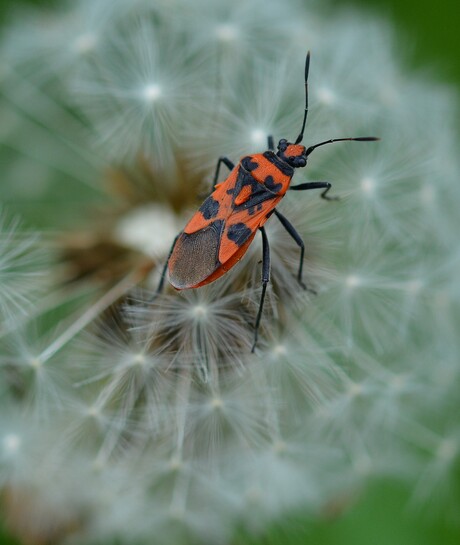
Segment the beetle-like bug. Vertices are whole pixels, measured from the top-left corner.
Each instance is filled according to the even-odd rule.
[[[269,245],[264,225],[271,215],[275,215],[300,248],[300,259],[297,277],[299,284],[305,289],[302,279],[304,244],[300,236],[287,218],[277,211],[276,207],[288,190],[301,190],[322,189],[321,198],[332,200],[327,194],[331,187],[330,182],[311,182],[290,186],[296,168],[305,167],[310,154],[318,147],[339,141],[376,141],[376,137],[337,138],[321,142],[307,148],[301,145],[305,129],[308,111],[308,79],[310,56],[308,51],[305,64],[305,108],[301,131],[293,144],[282,138],[275,153],[272,136],[268,136],[268,150],[263,153],[244,156],[236,166],[226,157],[220,157],[217,163],[211,193],[174,241],[162,273],[157,293],[162,290],[168,269],[170,285],[179,290],[201,287],[219,278],[231,269],[242,258],[259,229],[262,236],[262,291],[254,328],[254,339],[251,352],[255,350],[266,290],[270,275],[270,264]],[[223,163],[231,172],[223,182],[217,184],[220,168]]]

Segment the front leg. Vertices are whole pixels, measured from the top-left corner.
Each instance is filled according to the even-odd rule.
[[[303,265],[305,248],[304,242],[298,233],[290,222],[279,212],[278,212],[275,207],[274,212],[275,216],[277,217],[283,226],[300,248],[300,259],[298,272],[297,277],[298,282],[304,290],[307,290],[307,286],[303,283],[302,278]]]
[[[267,286],[270,279],[270,256],[269,245],[267,235],[264,227],[260,227],[260,231],[262,235],[262,247],[263,251],[262,258],[262,292],[257,315],[254,328],[254,339],[252,347],[251,352],[254,353],[256,345],[258,338],[258,332],[262,314],[264,302],[266,291]]]
[[[218,179],[221,164],[224,163],[230,171],[234,169],[235,166],[233,162],[226,157],[220,157],[218,160],[212,184],[211,192],[213,191]]]
[[[290,186],[289,190],[296,190],[303,191],[301,190],[321,189],[325,189],[321,194],[321,198],[331,201],[335,200],[339,200],[339,197],[333,197],[327,196],[328,191],[330,190],[332,186],[329,182],[306,182],[308,183],[297,184],[299,185]]]

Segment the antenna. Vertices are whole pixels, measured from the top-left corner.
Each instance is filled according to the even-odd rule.
[[[381,139],[377,137],[355,137],[353,138],[344,138],[332,139],[318,143],[318,144],[311,146],[306,150],[306,156],[308,156],[312,151],[318,147],[328,144],[336,142],[345,141],[377,141]]]
[[[307,119],[308,109],[308,79],[310,60],[310,52],[309,50],[306,57],[305,68],[305,108],[303,121],[302,126],[300,133],[295,142],[295,144],[299,144],[302,141]]]

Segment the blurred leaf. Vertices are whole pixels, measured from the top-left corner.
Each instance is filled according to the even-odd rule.
[[[434,517],[428,512],[417,511],[408,506],[411,492],[400,484],[382,481],[374,484],[361,497],[356,506],[342,516],[317,522],[305,523],[305,518],[300,514],[268,529],[266,534],[258,539],[252,538],[242,532],[232,545],[303,545],[307,544],[324,545],[458,545],[460,541],[460,526],[439,517]]]
[[[0,545],[19,545],[19,542],[15,540],[10,536],[4,532],[4,531],[0,526]]]
[[[423,69],[433,67],[444,76],[460,85],[460,35],[458,31],[458,19],[455,15],[458,10],[458,3],[454,0],[443,0],[441,10],[439,4],[430,0],[352,0],[347,3],[371,8],[373,12],[387,17],[394,22],[396,22],[399,33],[403,38],[402,43],[413,44],[413,50],[409,50],[409,56],[413,58],[417,66]],[[344,1],[335,0],[336,7],[344,7]]]

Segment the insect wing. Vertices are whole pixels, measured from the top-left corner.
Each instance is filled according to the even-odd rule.
[[[227,220],[221,238],[221,242],[218,256],[220,263],[224,264],[229,260],[246,245],[247,241],[251,240],[258,229],[264,225],[272,211],[281,199],[281,197],[273,197],[257,204],[257,209],[250,214],[245,210],[234,210]],[[240,259],[244,254],[239,254]]]
[[[231,215],[233,208],[232,197],[228,190],[233,187],[237,177],[236,169],[229,176],[226,181],[218,185],[211,195],[206,199],[188,223],[176,242],[168,263],[169,281],[177,289],[184,289],[195,287],[211,275],[221,264],[219,260],[219,251],[221,239],[227,218]]]
[[[169,273],[169,282],[177,289],[185,289],[195,286],[213,273],[219,266],[218,256],[221,238],[224,225],[224,220],[217,220],[212,222],[205,227],[193,233],[188,234],[184,232],[180,235],[176,243],[168,263]]]
[[[176,243],[168,263],[170,283],[177,289],[186,289],[203,285],[219,277],[218,269],[222,267],[222,274],[237,263],[245,253],[258,228],[263,225],[281,197],[276,197],[256,181],[256,191],[248,192],[241,184],[241,173],[234,170],[226,181],[218,185],[215,190],[205,201],[186,226]]]

